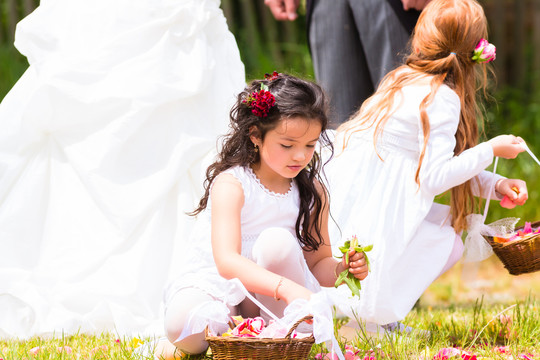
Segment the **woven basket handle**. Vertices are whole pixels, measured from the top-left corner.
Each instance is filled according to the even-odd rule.
[[[294,330],[303,322],[306,321],[314,319],[312,315],[308,315],[298,320],[291,328],[287,334],[285,338],[290,339]]]

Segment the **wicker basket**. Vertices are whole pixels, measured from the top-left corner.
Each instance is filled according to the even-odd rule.
[[[537,235],[527,238],[504,243],[500,243],[494,242],[492,236],[485,236],[486,240],[489,242],[497,256],[511,275],[517,275],[534,272],[540,270],[540,234],[535,234]],[[538,228],[540,225],[540,221],[531,224],[533,228]],[[522,229],[522,227],[515,230]]]
[[[205,331],[205,339],[209,343],[213,356],[213,360],[263,359],[274,360],[302,360],[307,359],[314,342],[313,335],[303,338],[291,338],[293,332],[302,321],[311,320],[313,316],[306,316],[295,323],[284,338],[272,339],[274,338],[249,338],[231,337],[213,336],[209,335],[208,328]]]

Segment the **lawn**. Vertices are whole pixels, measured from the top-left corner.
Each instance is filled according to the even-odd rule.
[[[360,330],[355,330],[336,321],[336,326],[339,330],[338,336],[343,348],[347,347],[349,359],[489,359],[540,359],[540,304],[537,297],[540,286],[540,272],[512,277],[494,256],[477,266],[459,264],[431,285],[404,321],[410,327],[430,331],[429,337],[419,332],[391,337],[385,336],[379,338],[367,336]],[[120,337],[112,333],[105,333],[98,336],[79,334],[69,336],[60,334],[52,338],[35,337],[26,341],[0,340],[0,360],[21,359],[148,359],[134,354],[134,349],[153,339]],[[309,359],[321,358],[320,354],[325,352],[323,345],[315,345]],[[206,358],[212,359],[210,352]]]

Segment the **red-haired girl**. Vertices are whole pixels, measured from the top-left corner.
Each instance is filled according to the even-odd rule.
[[[463,246],[460,233],[467,228],[466,216],[475,210],[476,196],[499,198],[508,195],[517,204],[522,205],[527,200],[527,188],[523,181],[497,176],[492,183],[493,175],[482,171],[492,163],[493,157],[514,158],[524,150],[522,139],[512,135],[502,135],[478,144],[479,132],[482,117],[476,95],[485,93],[488,77],[486,64],[495,57],[494,47],[487,42],[487,23],[482,7],[475,0],[434,0],[423,10],[413,34],[409,55],[404,64],[386,76],[373,96],[369,98],[352,118],[338,129],[335,156],[327,170],[330,176],[331,211],[345,238],[355,233],[362,241],[373,243],[373,251],[370,257],[372,272],[363,285],[358,313],[363,320],[392,328],[395,322],[404,318],[426,288],[461,257]],[[434,203],[434,197],[449,190],[451,194],[451,207]],[[519,188],[519,194],[511,190],[513,186]],[[336,229],[331,235],[340,236]]]

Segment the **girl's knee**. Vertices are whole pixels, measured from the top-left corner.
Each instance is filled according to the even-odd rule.
[[[183,353],[193,355],[205,352],[208,347],[208,343],[206,342],[204,333],[197,333],[186,336],[181,339],[180,338],[186,324],[186,321],[175,321],[175,319],[170,317],[165,317],[165,331],[167,339],[179,350]]]
[[[260,264],[266,261],[263,259],[267,259],[273,263],[277,263],[287,261],[301,257],[302,255],[301,249],[298,241],[294,235],[286,229],[280,228],[269,228],[262,231],[253,247],[253,256],[256,262]]]
[[[184,319],[181,318],[184,316],[179,316],[176,311],[173,312],[169,310],[166,312],[164,325],[165,327],[165,333],[167,338],[171,343],[176,344],[179,340],[179,338],[182,333],[184,329],[185,323]]]
[[[198,289],[187,288],[182,290],[175,294],[171,300],[167,305],[164,318],[164,328],[167,339],[185,354],[198,354],[204,352],[209,345],[205,340],[204,332],[192,334],[183,334],[185,328],[188,324],[191,312],[195,307],[201,303],[213,298]]]

